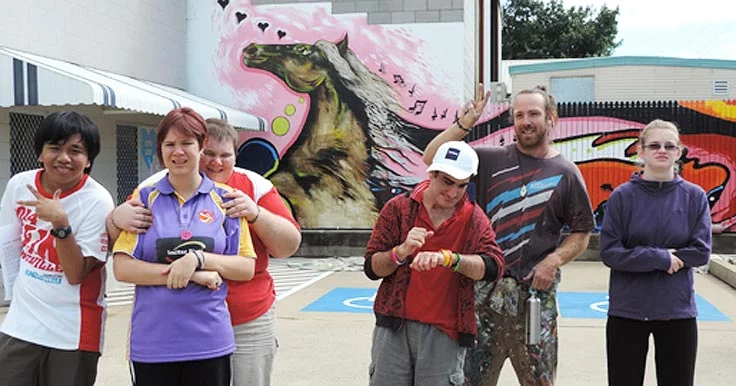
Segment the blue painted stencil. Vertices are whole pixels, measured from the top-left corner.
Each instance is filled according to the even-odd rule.
[[[558,292],[558,300],[561,316],[568,318],[592,318],[603,319],[607,317],[608,305],[608,294],[605,292]],[[696,294],[696,304],[698,311],[698,315],[697,319],[700,321],[730,321],[730,319],[700,295]]]
[[[303,308],[303,312],[337,312],[360,313],[372,313],[376,290],[372,288],[335,288],[315,301]],[[558,292],[558,300],[561,316],[567,318],[582,318],[603,319],[607,318],[608,304],[608,294],[604,292],[563,292]],[[701,321],[731,321],[728,317],[701,296],[696,294],[696,304],[699,315],[697,319]]]
[[[309,312],[340,312],[363,313],[373,313],[373,306],[376,292],[376,288],[335,288],[315,301],[303,308],[302,311]]]

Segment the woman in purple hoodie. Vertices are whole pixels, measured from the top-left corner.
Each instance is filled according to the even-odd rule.
[[[644,161],[643,171],[633,175],[630,181],[616,188],[608,201],[600,238],[600,254],[604,263],[611,268],[609,290],[609,308],[606,334],[609,385],[643,385],[650,333],[654,336],[656,372],[659,385],[693,385],[697,345],[697,328],[693,268],[708,264],[711,248],[711,223],[709,206],[704,191],[699,187],[682,179],[676,172],[675,163],[683,153],[677,127],[670,122],[655,119],[643,129],[639,138],[638,155]]]

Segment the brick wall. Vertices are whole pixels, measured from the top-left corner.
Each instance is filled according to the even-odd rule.
[[[370,24],[395,24],[441,22],[463,22],[463,6],[464,0],[341,0],[331,1],[333,14],[358,13],[366,13]],[[284,0],[252,0],[252,5],[301,3],[306,1]],[[309,0],[309,2],[316,2],[316,0]]]

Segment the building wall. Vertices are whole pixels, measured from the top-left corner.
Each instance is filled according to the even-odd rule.
[[[679,67],[637,66],[627,65],[557,71],[552,71],[512,75],[514,91],[532,87],[541,84],[549,86],[550,79],[554,77],[569,77],[594,76],[595,101],[638,101],[661,100],[686,100],[731,99],[736,98],[736,70],[711,68]],[[728,95],[713,95],[713,83],[717,80],[725,80],[729,82],[730,88]]]
[[[330,1],[333,14],[362,13],[366,15],[369,24],[397,24],[429,22],[452,22],[463,21],[463,0],[356,0]],[[252,0],[251,5],[263,5],[297,3],[300,1],[288,0]]]
[[[181,0],[115,0],[103,1],[81,0],[3,0],[0,15],[0,45],[37,54],[181,88],[186,87],[186,7]]]
[[[302,226],[306,228],[370,228],[385,200],[427,177],[420,155],[429,138],[452,123],[466,95],[467,72],[476,71],[466,63],[467,47],[474,42],[466,36],[467,26],[463,19],[462,1],[346,2],[331,1],[303,3],[295,1],[266,5],[248,0],[221,2],[212,1],[189,1],[189,87],[192,92],[238,107],[264,117],[268,123],[267,132],[243,134],[238,164],[268,176],[290,204]],[[388,7],[403,6],[387,19],[376,19],[374,11],[357,12],[358,7],[371,4]],[[386,171],[400,164],[404,173],[389,183],[379,170],[371,170],[370,164]],[[434,12],[436,7],[440,16],[429,21],[419,18],[420,12]],[[456,9],[457,17],[443,19],[444,10]],[[404,129],[414,130],[416,138],[404,137]],[[377,184],[366,183],[366,176],[373,173]],[[413,146],[407,148],[398,143],[417,140]]]
[[[117,125],[128,125],[143,128],[155,129],[161,118],[157,116],[148,114],[123,114],[109,115],[103,114],[102,109],[96,106],[74,106],[72,109],[88,116],[96,123],[100,130],[101,138],[101,150],[94,163],[91,176],[107,188],[115,201],[117,201],[117,144],[116,135]],[[0,108],[0,194],[2,193],[10,177],[10,112],[15,112],[45,116],[55,111],[69,109],[69,107],[27,107],[22,109],[16,108]],[[140,165],[135,165],[139,170],[139,182],[146,178],[151,173]]]

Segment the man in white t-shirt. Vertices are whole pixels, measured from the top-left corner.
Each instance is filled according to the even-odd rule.
[[[43,120],[35,134],[34,149],[43,168],[15,174],[7,184],[0,206],[0,225],[11,225],[19,230],[22,243],[19,272],[12,288],[5,288],[13,294],[9,310],[0,328],[0,385],[92,386],[95,382],[98,362],[103,343],[102,337],[105,321],[104,283],[108,241],[104,220],[114,206],[110,193],[88,174],[100,149],[100,131],[88,117],[73,111],[52,113]]]

